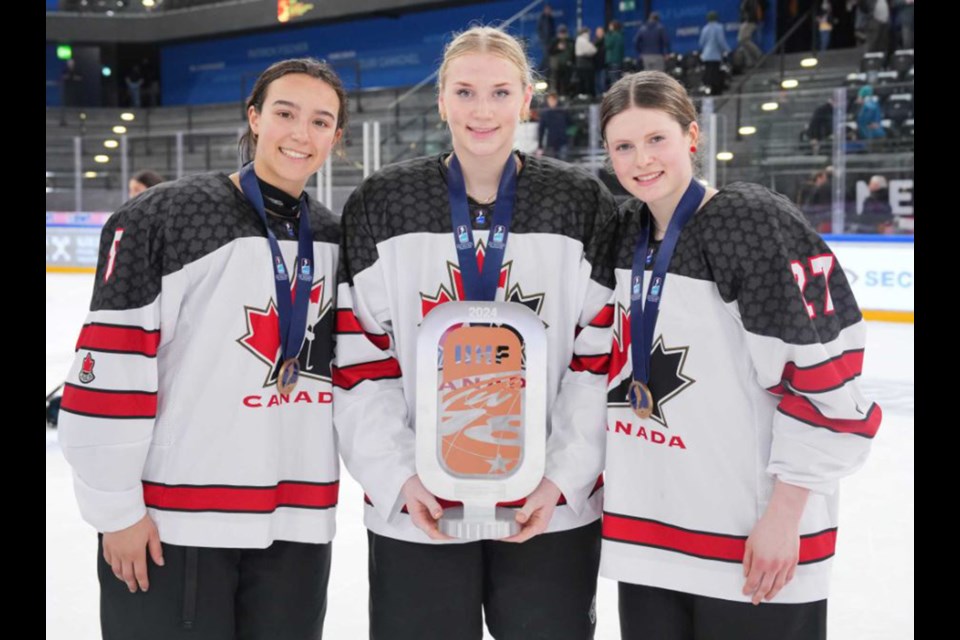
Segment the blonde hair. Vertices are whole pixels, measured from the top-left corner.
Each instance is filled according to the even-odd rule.
[[[513,63],[520,73],[523,88],[532,85],[534,81],[534,73],[523,46],[517,39],[498,28],[478,25],[470,28],[456,35],[450,43],[445,47],[443,59],[438,74],[437,82],[438,90],[442,92],[447,70],[451,61],[461,56],[476,53],[490,53]]]

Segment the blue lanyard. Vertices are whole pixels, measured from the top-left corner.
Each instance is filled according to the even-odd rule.
[[[644,384],[649,382],[652,341],[668,268],[682,229],[697,210],[705,194],[705,188],[698,182],[692,179],[672,216],[654,263],[651,284],[643,305],[643,284],[652,220],[652,213],[641,229],[634,254],[631,283],[631,346],[633,379]]]
[[[309,209],[306,194],[300,196],[298,254],[295,262],[297,279],[293,301],[290,290],[290,278],[276,237],[268,225],[263,200],[254,170],[254,163],[250,162],[240,170],[240,183],[243,192],[257,212],[265,227],[273,259],[282,358],[282,362],[298,356],[306,331],[307,315],[313,281],[313,241],[309,223]]]
[[[455,155],[451,155],[448,180],[448,193],[451,211],[451,220],[466,299],[478,301],[494,301],[499,283],[499,277],[513,213],[517,179],[515,155],[511,152],[503,169],[500,181],[484,260],[482,274],[478,267],[465,185],[461,167]]]

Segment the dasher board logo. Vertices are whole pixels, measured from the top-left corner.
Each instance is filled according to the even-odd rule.
[[[520,335],[505,326],[472,326],[458,325],[448,330],[440,341],[437,444],[442,468],[452,475],[471,478],[508,477],[521,461],[524,447],[523,416],[525,380],[522,358],[522,344]]]

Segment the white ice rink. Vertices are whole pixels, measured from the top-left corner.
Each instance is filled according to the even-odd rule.
[[[842,483],[841,516],[829,611],[829,637],[833,640],[904,640],[914,637],[914,326],[871,322],[862,382],[867,395],[881,404],[885,417],[865,467]],[[69,469],[60,452],[55,429],[46,431],[46,636],[48,640],[85,640],[99,638],[96,533],[80,519],[74,499]],[[331,640],[359,640],[367,637],[366,537],[362,522],[362,491],[343,471],[324,636]],[[93,281],[92,275],[46,275],[46,388],[48,392],[63,380],[73,359],[73,346],[85,316]],[[597,640],[618,639],[616,583],[603,579],[599,580]]]

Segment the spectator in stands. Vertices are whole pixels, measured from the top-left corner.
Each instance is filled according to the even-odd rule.
[[[885,131],[882,125],[882,109],[871,85],[865,85],[859,89],[857,101],[860,107],[857,117],[857,124],[858,134],[861,139],[868,140],[886,137]]]
[[[584,94],[592,97],[595,92],[594,67],[597,50],[595,45],[590,41],[590,28],[583,25],[579,30],[575,45],[575,55],[576,59],[575,72],[576,94]]]
[[[66,62],[61,78],[62,82],[62,104],[66,107],[73,107],[80,106],[81,100],[81,93],[83,78],[79,71],[73,58],[69,58]]]
[[[746,67],[750,69],[762,56],[762,52],[758,45],[753,41],[753,34],[763,21],[767,4],[766,0],[741,0],[740,7],[740,26],[738,32],[738,47],[742,49],[746,56]]]
[[[723,57],[730,50],[725,38],[723,27],[718,21],[718,15],[716,11],[709,11],[707,15],[707,23],[701,31],[699,42],[701,60],[705,63],[705,68],[703,80],[705,85],[709,88],[711,95],[719,95],[723,89],[723,78],[720,68]]]
[[[889,192],[887,179],[881,175],[874,175],[869,179],[869,196],[864,200],[858,222],[860,232],[890,234],[895,230],[894,217],[889,200]]]
[[[550,87],[560,95],[567,95],[570,77],[574,62],[575,46],[569,35],[569,31],[566,25],[562,24],[557,29],[556,35],[551,42],[549,49]]]
[[[543,53],[543,57],[541,60],[541,69],[548,69],[549,59],[549,49],[556,32],[556,27],[555,20],[552,13],[552,8],[549,4],[545,4],[537,22],[537,32],[541,49]]]
[[[605,40],[605,61],[607,76],[608,86],[616,82],[620,77],[622,73],[625,50],[621,21],[614,20],[609,23],[609,28]]]
[[[810,180],[804,184],[798,197],[798,204],[808,220],[817,231],[822,233],[830,231],[832,195],[831,173],[827,170],[820,170],[813,174]]]
[[[567,130],[570,125],[570,117],[566,108],[559,106],[558,94],[552,90],[547,96],[547,108],[541,109],[538,116],[539,123],[538,128],[538,153],[566,161],[568,156],[568,141]]]
[[[141,90],[144,83],[144,78],[138,65],[134,65],[125,77],[125,84],[127,88],[130,106],[136,108],[140,108],[142,104]]]
[[[595,95],[602,96],[605,92],[607,88],[605,58],[605,29],[601,26],[597,26],[595,33],[595,37],[594,44],[597,51],[594,57],[595,91]]]
[[[637,54],[642,58],[644,70],[653,70],[664,71],[664,57],[669,51],[669,44],[665,28],[660,21],[660,13],[652,11],[646,23],[641,25],[635,37],[634,44]]]
[[[886,0],[873,0],[873,10],[869,15],[866,25],[866,48],[867,52],[886,52],[888,47],[890,28],[890,15],[889,6]]]
[[[837,21],[833,14],[833,8],[830,0],[822,0],[822,2],[816,16],[817,25],[817,29],[819,36],[819,50],[822,52],[828,50],[833,29]]]
[[[165,181],[165,179],[158,172],[148,169],[137,172],[129,181],[128,184],[128,198],[132,198],[152,187]]]
[[[914,45],[914,0],[893,0],[893,6],[897,13],[896,23],[899,27],[899,48],[908,49],[913,49]]]
[[[833,114],[835,106],[834,98],[831,96],[827,101],[816,108],[813,113],[807,129],[808,137],[811,147],[812,154],[816,155],[819,151],[820,142],[826,140],[831,137],[833,129]]]

